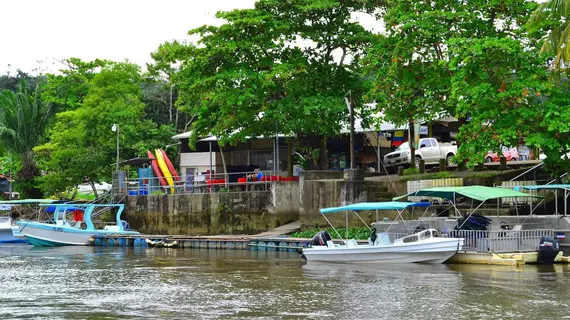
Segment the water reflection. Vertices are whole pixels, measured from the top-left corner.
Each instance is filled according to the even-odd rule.
[[[564,317],[569,309],[567,301],[569,295],[568,276],[570,270],[567,265],[509,267],[474,265],[431,265],[413,264],[397,265],[304,263],[297,254],[288,252],[204,250],[174,249],[168,248],[70,247],[38,249],[20,245],[16,246],[0,246],[0,319],[28,317],[45,319],[54,318],[173,318],[177,319],[196,318],[258,317],[265,318],[299,317],[346,319],[456,318],[461,319],[522,317],[529,318]]]

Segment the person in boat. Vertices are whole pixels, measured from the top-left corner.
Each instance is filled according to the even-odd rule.
[[[254,171],[254,173],[248,175],[247,177],[248,181],[261,181],[264,175],[263,174],[259,169],[260,168],[256,168]]]

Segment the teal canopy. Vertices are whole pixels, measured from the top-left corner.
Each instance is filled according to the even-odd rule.
[[[480,201],[486,201],[491,199],[495,199],[515,197],[527,197],[542,198],[542,197],[516,191],[506,188],[479,186],[466,186],[462,187],[436,187],[423,189],[406,195],[394,198],[393,200],[398,200],[408,196],[425,196],[441,198],[452,200],[456,198],[466,197]]]
[[[325,208],[320,210],[322,214],[345,211],[353,210],[351,211],[362,211],[385,210],[401,210],[405,209],[409,207],[427,207],[431,204],[427,202],[399,202],[393,201],[391,202],[370,202],[358,203],[345,206],[337,207]]]
[[[519,188],[520,188],[528,190],[548,190],[565,189],[570,190],[570,184],[552,184],[548,185],[530,185],[514,187],[516,191],[518,187]]]
[[[23,199],[21,200],[12,200],[0,201],[0,204],[11,204],[15,205],[20,204],[33,204],[48,203],[52,203],[58,200],[44,199]]]

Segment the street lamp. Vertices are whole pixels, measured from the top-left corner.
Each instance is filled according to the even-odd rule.
[[[117,124],[113,124],[111,128],[111,129],[113,132],[117,132],[117,136],[116,151],[116,171],[119,171],[119,136],[120,132],[119,127]]]

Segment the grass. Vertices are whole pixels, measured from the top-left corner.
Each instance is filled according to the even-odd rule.
[[[360,228],[348,228],[348,239],[367,240],[370,236],[370,230],[364,226]],[[324,229],[311,229],[308,230],[297,232],[290,235],[290,237],[297,238],[311,238],[319,232]],[[332,228],[325,229],[332,236],[330,237],[337,240],[338,236]],[[344,238],[346,237],[346,228],[336,228],[339,234]]]

